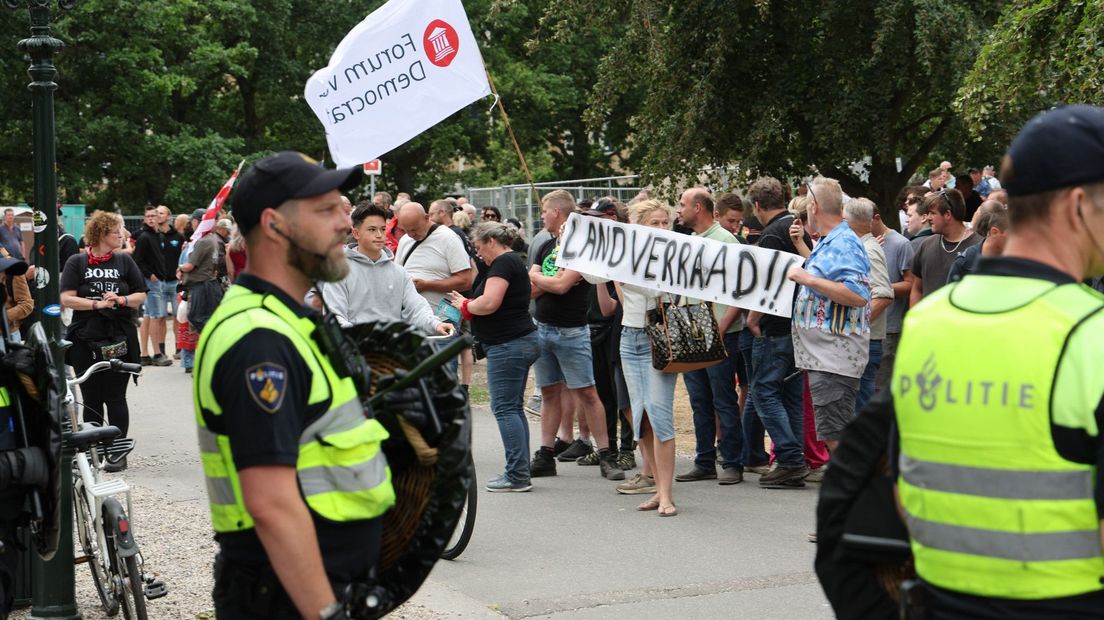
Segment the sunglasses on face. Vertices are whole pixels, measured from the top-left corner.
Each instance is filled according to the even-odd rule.
[[[482,219],[489,219],[498,220],[499,216],[492,212],[486,212],[482,214]]]

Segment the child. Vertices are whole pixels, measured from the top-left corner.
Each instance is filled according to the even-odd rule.
[[[176,348],[181,352],[181,363],[185,373],[192,373],[192,369],[194,364],[194,354],[198,340],[198,334],[192,331],[188,319],[188,302],[182,295],[177,312],[177,323]]]

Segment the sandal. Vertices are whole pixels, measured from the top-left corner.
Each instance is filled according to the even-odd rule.
[[[650,511],[659,509],[660,505],[659,501],[655,499],[650,499],[638,505],[637,510],[640,511]]]
[[[678,511],[677,507],[673,504],[658,507],[658,515],[661,517],[672,517],[677,515]]]

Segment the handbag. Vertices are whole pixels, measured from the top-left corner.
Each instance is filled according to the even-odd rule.
[[[673,373],[693,371],[715,365],[726,359],[728,354],[710,303],[706,302],[695,305],[680,305],[677,298],[673,301],[659,301],[656,308],[648,311],[646,318],[646,329],[651,342],[653,368],[660,371]]]

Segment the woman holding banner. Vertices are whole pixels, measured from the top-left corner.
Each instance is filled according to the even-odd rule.
[[[632,410],[634,432],[649,470],[653,473],[656,494],[638,506],[640,511],[657,510],[660,517],[676,516],[677,512],[672,493],[675,457],[675,440],[673,402],[677,374],[658,371],[652,367],[651,341],[645,329],[647,311],[656,307],[658,291],[617,283],[618,295],[623,306],[622,333],[620,348],[621,359]],[[667,230],[671,229],[671,210],[657,200],[649,199],[630,206],[630,218],[633,223]],[[645,484],[646,480],[635,480],[627,483]],[[598,287],[601,294],[605,287]]]
[[[531,286],[525,262],[510,248],[518,238],[518,231],[510,226],[495,222],[483,222],[473,228],[471,239],[480,259],[488,266],[486,276],[474,290],[474,298],[467,299],[455,290],[448,295],[449,302],[461,311],[462,318],[471,321],[473,334],[486,355],[488,382],[492,412],[499,427],[505,452],[506,468],[503,474],[487,483],[486,489],[491,492],[523,492],[532,489],[530,470],[529,429],[522,406],[529,370],[539,355],[539,350],[536,328],[529,313]]]

